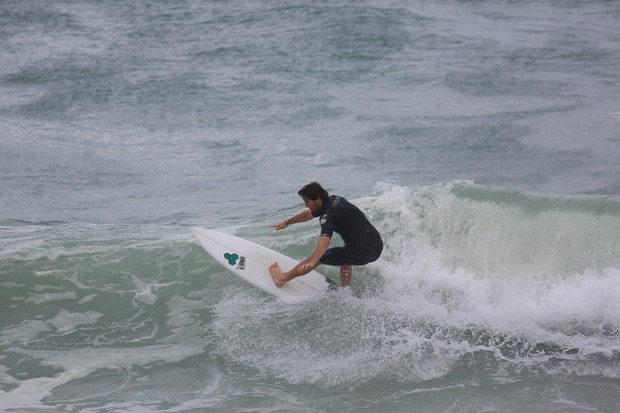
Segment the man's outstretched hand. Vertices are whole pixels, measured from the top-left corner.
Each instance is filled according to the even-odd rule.
[[[288,225],[285,221],[279,223],[270,225],[270,227],[275,228],[273,229],[280,230],[285,229]]]

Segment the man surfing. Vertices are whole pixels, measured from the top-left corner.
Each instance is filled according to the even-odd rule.
[[[317,182],[313,182],[301,188],[298,193],[302,198],[307,209],[286,220],[270,226],[278,230],[285,229],[288,225],[305,222],[314,218],[319,217],[321,232],[317,245],[313,253],[289,271],[284,272],[279,266],[277,262],[272,264],[269,270],[276,286],[280,287],[296,277],[305,275],[321,264],[340,266],[340,272],[341,286],[348,287],[352,278],[352,265],[364,265],[377,260],[382,253],[383,243],[379,233],[359,208],[349,202],[345,198],[335,195],[330,196],[326,190]],[[328,248],[334,232],[338,233],[344,242],[345,246]]]

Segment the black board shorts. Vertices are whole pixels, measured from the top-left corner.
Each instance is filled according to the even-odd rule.
[[[364,265],[377,260],[381,254],[383,247],[381,243],[368,248],[353,248],[346,246],[329,248],[321,258],[320,261],[322,264],[335,266],[354,265]]]

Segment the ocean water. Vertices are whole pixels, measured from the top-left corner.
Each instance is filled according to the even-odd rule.
[[[0,4],[0,411],[7,412],[359,412],[619,412],[620,400],[620,2],[613,0],[218,1],[214,0],[3,0]],[[313,179],[357,204],[383,234],[386,249],[379,261],[355,270],[351,287],[299,305],[285,305],[232,277],[195,243],[189,227],[199,226],[236,234],[301,260],[314,249],[319,227],[315,221],[275,232],[269,226],[302,210],[296,190]],[[324,267],[319,270],[337,281],[337,268]]]

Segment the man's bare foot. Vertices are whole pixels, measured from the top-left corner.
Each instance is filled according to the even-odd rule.
[[[279,288],[283,286],[286,282],[287,281],[282,281],[282,279],[284,275],[281,269],[280,268],[278,263],[273,263],[269,268],[269,270],[275,285]]]

